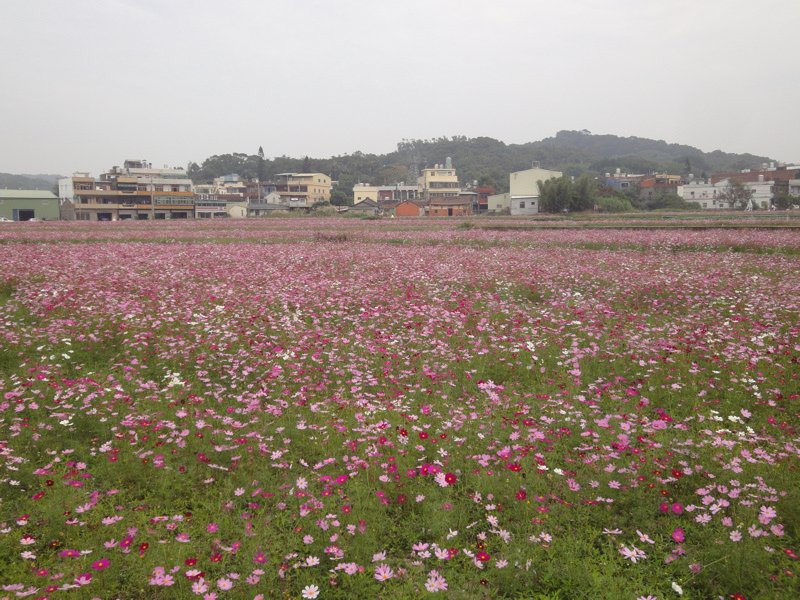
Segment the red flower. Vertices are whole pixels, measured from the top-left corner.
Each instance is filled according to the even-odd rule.
[[[520,489],[516,492],[515,497],[518,501],[523,501],[527,499],[527,494],[525,490]]]
[[[445,476],[445,481],[448,485],[452,485],[456,483],[457,479],[456,475],[452,473],[447,473]]]
[[[476,554],[476,559],[481,562],[488,562],[491,558],[491,557],[488,553],[484,551],[481,551]]]

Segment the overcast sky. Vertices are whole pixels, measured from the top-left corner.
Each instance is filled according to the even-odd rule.
[[[401,139],[459,135],[492,137],[511,143],[535,141],[567,129],[653,138],[696,146],[706,151],[750,152],[789,162],[800,162],[800,78],[797,74],[799,52],[793,30],[800,21],[800,0],[785,0],[245,0],[0,0],[0,172],[69,174],[84,169],[96,174],[128,158],[147,158],[155,165],[182,165],[227,152],[255,153],[260,145],[268,158],[277,155],[324,157],[355,152],[390,152]]]

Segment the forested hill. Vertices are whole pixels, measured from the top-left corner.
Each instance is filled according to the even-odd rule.
[[[60,176],[58,175],[48,175],[44,174],[34,175],[20,174],[0,173],[0,189],[29,189],[53,191]]]
[[[278,157],[271,159],[261,158],[258,153],[250,155],[243,153],[215,155],[198,164],[190,163],[189,174],[196,183],[209,181],[215,177],[235,172],[245,178],[269,179],[278,173],[309,171],[326,173],[339,182],[339,190],[350,190],[355,183],[388,184],[403,181],[410,183],[414,181],[414,170],[444,162],[446,157],[451,157],[462,183],[477,181],[495,186],[502,191],[507,189],[509,172],[530,168],[533,161],[538,161],[542,167],[559,170],[569,175],[591,174],[599,175],[619,169],[634,173],[659,171],[700,176],[714,172],[755,168],[773,159],[756,155],[726,153],[718,150],[708,153],[690,146],[637,137],[620,137],[613,135],[594,135],[584,131],[561,131],[553,137],[524,144],[509,144],[487,137],[468,138],[464,136],[445,137],[427,140],[402,140],[395,151],[383,155],[356,153],[323,159]]]

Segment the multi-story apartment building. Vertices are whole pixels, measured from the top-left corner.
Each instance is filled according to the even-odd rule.
[[[455,168],[453,168],[451,159],[448,157],[444,165],[437,164],[432,168],[423,169],[422,174],[418,179],[418,183],[419,197],[428,203],[433,199],[437,199],[458,197],[461,193],[461,189]]]
[[[153,168],[151,164],[142,160],[125,160],[123,167],[115,166],[95,180],[86,173],[76,173],[72,178],[62,178],[59,182],[59,194],[62,204],[69,203],[73,206],[71,212],[77,220],[110,221],[132,219],[141,220],[194,218],[194,195],[191,182],[185,170],[180,168]]]
[[[677,192],[686,202],[697,202],[702,209],[720,209],[743,208],[739,206],[734,206],[726,196],[730,180],[723,179],[713,183],[709,181],[692,180],[678,187]],[[759,179],[741,184],[749,189],[751,194],[750,208],[769,209],[774,192],[775,182],[765,180],[762,174]]]
[[[331,181],[330,177],[321,173],[283,173],[275,176],[275,191],[280,195],[281,203],[290,208],[311,208],[315,204],[330,201],[331,193]]]

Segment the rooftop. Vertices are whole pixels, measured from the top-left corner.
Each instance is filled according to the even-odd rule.
[[[52,192],[44,190],[24,190],[0,189],[0,198],[5,199],[58,199]]]

